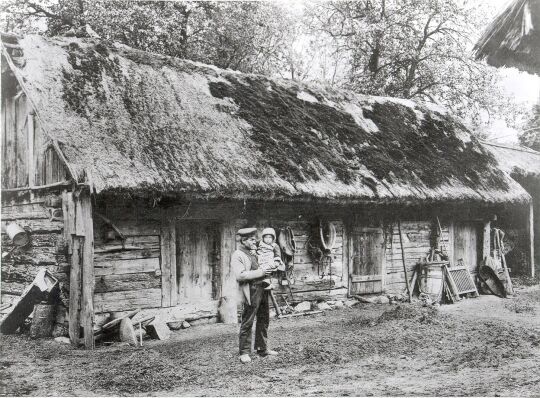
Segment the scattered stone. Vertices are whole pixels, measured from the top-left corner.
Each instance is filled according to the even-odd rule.
[[[359,304],[359,301],[355,300],[348,300],[344,302],[344,306],[349,307],[349,308]]]
[[[338,300],[338,301],[335,302],[334,307],[335,308],[343,308],[344,306],[343,302]]]
[[[67,325],[66,324],[62,324],[56,323],[54,326],[52,333],[52,337],[61,337],[68,336],[69,330]]]
[[[66,344],[70,344],[70,339],[67,337],[62,336],[54,338],[54,341],[60,343]]]
[[[331,310],[331,306],[328,303],[324,302],[319,302],[321,303],[317,303],[316,308],[319,310],[325,311],[326,310]]]
[[[304,301],[295,306],[294,308],[296,312],[301,312],[310,311],[311,309],[311,303],[308,301]]]
[[[376,303],[376,297],[370,296],[362,296],[359,295],[355,296],[359,302],[368,303],[373,304],[371,303]]]
[[[172,322],[168,322],[167,324],[171,330],[178,330],[182,329],[182,325],[183,321],[174,321]]]
[[[158,319],[154,319],[153,321],[146,326],[146,330],[149,336],[155,339],[163,340],[167,340],[170,336],[170,330],[168,326],[165,322]]]
[[[185,321],[183,321],[181,325],[182,329],[186,329],[191,327],[191,324],[189,322]]]
[[[120,341],[125,342],[133,346],[137,346],[137,338],[131,319],[127,318],[123,318],[120,324],[119,335]]]

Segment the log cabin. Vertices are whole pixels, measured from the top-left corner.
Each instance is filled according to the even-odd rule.
[[[281,301],[322,300],[360,294],[402,293],[415,265],[436,246],[443,245],[453,263],[462,259],[474,275],[481,259],[490,253],[490,223],[496,213],[529,210],[530,195],[500,167],[496,159],[464,124],[441,107],[399,99],[367,96],[336,88],[241,73],[143,51],[99,39],[2,35],[2,251],[8,251],[12,245],[5,233],[5,225],[14,221],[31,233],[31,243],[2,262],[2,303],[14,302],[38,270],[45,267],[62,282],[59,306],[67,308],[71,341],[93,347],[92,330],[97,318],[140,308],[170,321],[205,317],[216,321],[222,307],[235,308],[236,282],[228,261],[236,246],[235,231],[245,226],[291,228],[297,248],[290,262],[290,283],[277,283],[276,294]],[[335,231],[334,246],[321,257],[316,243],[320,225],[332,225]],[[221,321],[237,322],[236,315]]]

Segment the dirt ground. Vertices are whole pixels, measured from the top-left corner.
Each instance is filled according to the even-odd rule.
[[[142,347],[134,348],[119,345],[99,348],[93,351],[78,350],[51,340],[32,340],[25,336],[1,336],[0,361],[0,395],[100,395],[163,395],[324,396],[540,396],[540,285],[520,288],[516,298],[503,300],[489,295],[434,309],[412,304],[390,305],[363,304],[318,315],[272,321],[270,329],[270,344],[281,354],[276,358],[256,358],[248,365],[239,364],[236,352],[237,326],[218,324],[195,327],[175,332],[170,340],[164,342],[147,340]]]

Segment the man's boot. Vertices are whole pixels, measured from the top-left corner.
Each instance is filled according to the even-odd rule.
[[[278,354],[278,352],[268,349],[264,350],[258,350],[257,353],[258,355],[263,357],[270,356],[277,356]]]

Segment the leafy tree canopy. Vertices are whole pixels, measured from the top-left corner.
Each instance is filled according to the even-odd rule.
[[[299,80],[316,80],[368,94],[417,99],[442,104],[471,123],[476,131],[481,131],[490,120],[503,117],[511,127],[522,121],[523,108],[500,90],[498,71],[482,62],[475,61],[471,53],[472,41],[487,24],[486,16],[475,6],[466,5],[462,0],[352,0],[306,3],[304,17],[291,14],[290,10],[278,3],[249,1],[229,2],[103,0],[11,0],[6,5],[3,20],[4,30],[43,33],[49,35],[76,34],[88,26],[102,38],[121,42],[135,48],[193,60],[246,72],[281,76]]]

